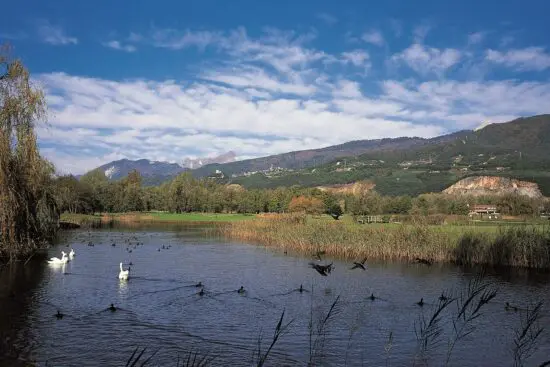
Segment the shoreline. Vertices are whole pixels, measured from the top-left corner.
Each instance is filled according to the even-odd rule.
[[[181,214],[156,213],[130,213],[95,216],[89,215],[63,215],[62,220],[76,222],[84,228],[96,228],[118,226],[136,227],[147,225],[212,226],[212,234],[253,244],[310,255],[323,250],[327,255],[344,260],[367,260],[413,262],[418,258],[434,263],[449,263],[466,266],[485,265],[550,270],[550,226],[522,223],[472,225],[452,224],[435,225],[418,223],[356,224],[349,219],[336,221],[330,219],[309,217],[299,214],[246,215],[234,214],[185,213]]]

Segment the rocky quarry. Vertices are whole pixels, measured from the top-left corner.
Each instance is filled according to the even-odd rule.
[[[491,176],[476,176],[462,179],[453,185],[444,190],[442,193],[458,195],[471,195],[475,196],[492,195],[500,195],[513,194],[524,195],[533,198],[539,198],[543,196],[537,184],[535,183],[503,177]]]

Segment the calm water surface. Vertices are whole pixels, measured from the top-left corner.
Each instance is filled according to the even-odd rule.
[[[473,274],[452,266],[369,263],[366,271],[350,269],[349,263],[334,260],[335,268],[329,276],[323,277],[307,266],[310,258],[205,236],[201,229],[141,229],[137,230],[120,229],[66,232],[56,246],[49,251],[50,256],[60,256],[60,251],[74,248],[77,257],[63,267],[51,267],[44,263],[30,267],[1,270],[0,289],[0,326],[3,354],[22,360],[29,360],[40,366],[123,366],[136,347],[147,347],[145,357],[158,350],[150,365],[173,366],[191,350],[214,357],[212,365],[227,366],[252,366],[260,335],[263,350],[267,349],[281,313],[285,309],[285,320],[294,320],[273,350],[266,364],[274,366],[306,366],[310,355],[310,334],[308,326],[311,318],[315,329],[336,298],[340,296],[335,315],[328,323],[317,354],[322,356],[315,366],[366,365],[412,366],[417,348],[415,325],[422,316],[429,317],[443,290],[461,290],[467,285]],[[520,276],[504,273],[487,277],[498,284],[498,296],[484,308],[483,316],[475,322],[476,330],[457,345],[451,360],[453,366],[512,366],[511,350],[515,328],[519,325],[521,313],[504,310],[505,301],[524,307],[537,300],[543,300],[546,306],[541,324],[547,328],[529,364],[535,365],[550,358],[550,319],[547,315],[550,302],[550,277],[526,273]],[[444,333],[438,344],[429,351],[428,365],[444,365],[448,334]],[[132,262],[130,281],[118,281],[119,264],[122,260],[126,266]],[[196,295],[200,288],[193,286],[200,281],[204,286],[205,296]],[[447,332],[451,326],[445,315],[441,320]],[[66,315],[62,320],[53,316],[58,309]],[[112,302],[119,308],[115,313],[106,309]],[[310,292],[294,292],[301,284]],[[245,295],[235,292],[241,285],[246,289]],[[380,298],[374,301],[368,299],[371,293]],[[424,308],[415,304],[424,297]],[[12,359],[4,365],[16,365]]]

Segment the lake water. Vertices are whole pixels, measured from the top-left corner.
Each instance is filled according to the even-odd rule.
[[[39,366],[123,366],[136,348],[147,347],[144,358],[157,351],[149,365],[174,366],[191,351],[214,358],[210,366],[253,366],[260,336],[262,352],[268,348],[281,313],[285,311],[283,323],[294,320],[273,348],[266,362],[270,366],[307,366],[311,355],[315,355],[315,366],[403,366],[422,365],[426,362],[415,358],[418,346],[415,330],[421,317],[430,317],[442,291],[460,290],[467,286],[474,274],[453,266],[428,266],[400,263],[368,263],[366,272],[360,269],[350,270],[351,263],[328,259],[318,263],[334,262],[335,268],[326,278],[307,266],[312,258],[206,236],[201,228],[139,228],[65,232],[57,245],[49,250],[49,256],[56,256],[72,247],[76,252],[75,258],[64,266],[52,267],[44,262],[0,270],[0,311],[1,363],[8,366],[27,365],[24,361],[30,361]],[[472,324],[477,328],[457,344],[451,356],[452,366],[504,366],[513,364],[512,347],[514,331],[524,313],[504,310],[505,301],[523,308],[538,300],[544,301],[543,316],[539,323],[546,328],[528,365],[537,365],[550,358],[550,320],[548,313],[550,302],[550,276],[526,272],[518,274],[506,271],[487,276],[485,280],[496,282],[498,295],[483,308],[483,314]],[[443,334],[427,353],[427,365],[444,366],[452,316],[457,311],[452,305],[441,317]],[[320,333],[318,327],[337,296],[341,296],[332,318],[325,325],[325,331]],[[118,281],[120,261],[126,267],[132,262],[129,281]],[[205,295],[199,296],[196,282],[203,282]],[[315,350],[310,352],[310,339],[317,341]],[[61,320],[54,316],[58,309],[65,315]],[[106,309],[112,303],[118,308],[114,313]],[[421,297],[426,303],[422,308],[416,304]],[[245,295],[235,291],[242,286],[246,291]],[[308,292],[294,291],[302,285]],[[371,292],[378,298],[370,301]]]

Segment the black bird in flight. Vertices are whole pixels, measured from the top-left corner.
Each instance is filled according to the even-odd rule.
[[[353,266],[351,269],[352,270],[357,268],[361,268],[362,270],[366,270],[364,265],[367,259],[366,257],[360,262],[353,262],[354,265]]]
[[[317,272],[323,276],[327,276],[331,271],[333,268],[333,263],[331,263],[327,265],[321,265],[310,262],[309,264],[311,268],[315,269]]]

